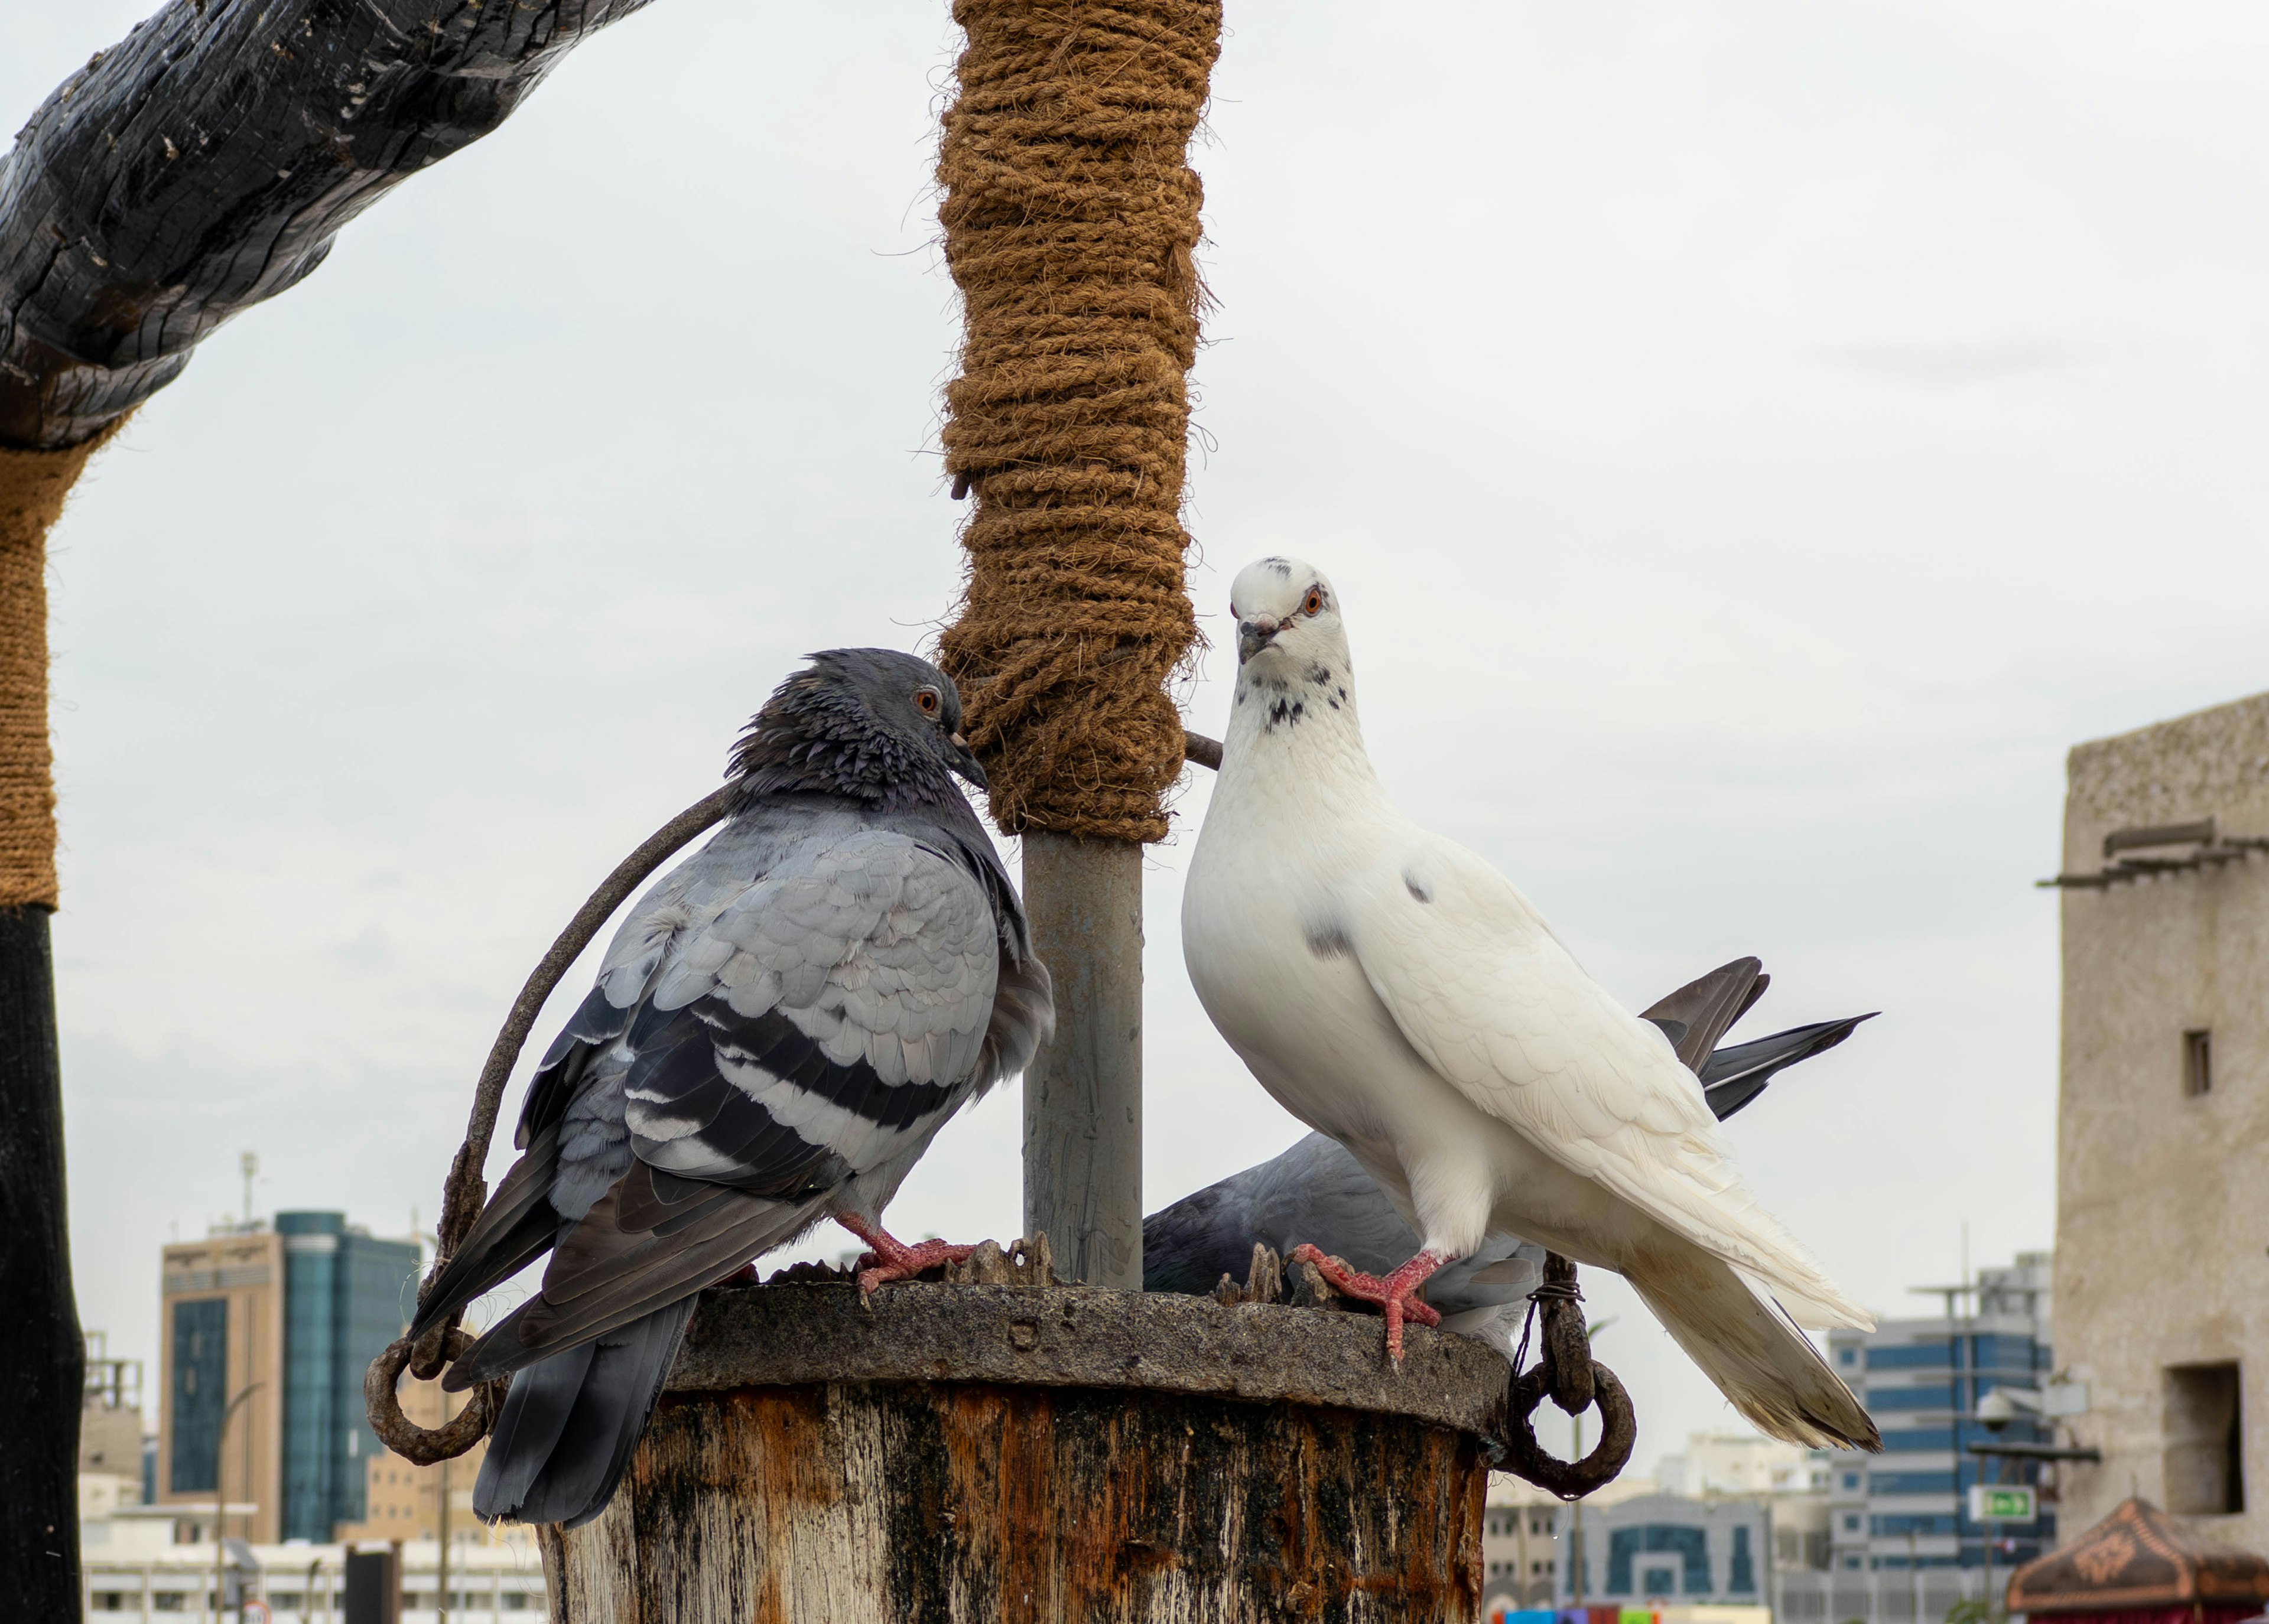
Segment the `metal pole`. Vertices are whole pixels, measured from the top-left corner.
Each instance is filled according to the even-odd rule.
[[[1571,1524],[1570,1581],[1571,1608],[1581,1608],[1585,1602],[1585,1554],[1582,1521],[1582,1499],[1571,1502]],[[1582,1412],[1571,1417],[1572,1445],[1571,1459],[1581,1461],[1584,1458]]]
[[[1024,896],[1036,950],[1054,978],[1056,1033],[1028,1069],[1024,1084],[1024,1197],[1025,1233],[1048,1235],[1055,1268],[1069,1281],[1132,1291],[1142,1288],[1142,848],[1135,844],[1030,831],[1023,838]]]
[[[217,1435],[215,1467],[216,1517],[215,1527],[216,1559],[211,1619],[218,1624],[225,1612],[225,1444],[229,1425],[242,1404],[265,1383],[255,1381],[239,1391],[226,1405]],[[248,1496],[250,1492],[248,1456]]]
[[[445,1458],[438,1463],[437,1497],[437,1624],[448,1624],[449,1578],[449,1459]]]

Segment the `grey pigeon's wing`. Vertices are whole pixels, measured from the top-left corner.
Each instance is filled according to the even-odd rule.
[[[1762,996],[1769,982],[1759,959],[1748,956],[1722,966],[1681,987],[1642,1013],[1641,1017],[1657,1024],[1670,1040],[1681,1061],[1697,1074],[1726,1031]]]
[[[1807,1025],[1713,1052],[1700,1074],[1705,1098],[1716,1116],[1723,1121],[1754,1100],[1777,1072],[1837,1045],[1875,1011],[1866,1015]]]
[[[1145,1218],[1143,1225],[1143,1288],[1148,1291],[1205,1295],[1226,1274],[1241,1281],[1250,1263],[1255,1229],[1250,1211],[1250,1188],[1268,1164],[1263,1163],[1198,1191]]]
[[[1144,1220],[1144,1289],[1203,1295],[1225,1274],[1242,1281],[1256,1243],[1283,1254],[1305,1241],[1365,1272],[1383,1275],[1415,1254],[1420,1241],[1350,1152],[1325,1134],[1312,1132],[1279,1155],[1207,1187]],[[1474,1256],[1441,1270],[1428,1282],[1427,1300],[1445,1311],[1524,1299],[1534,1280],[1474,1283],[1472,1277],[1520,1254],[1523,1245],[1517,1238],[1492,1236]],[[1525,1248],[1541,1268],[1541,1249]]]
[[[554,1182],[554,1205],[574,1222],[558,1239],[540,1294],[506,1318],[450,1369],[451,1386],[489,1378],[654,1312],[814,1221],[833,1192],[854,1177],[913,1157],[948,1116],[1045,1031],[1046,981],[1017,980],[1008,1015],[996,1012],[999,926],[984,889],[963,860],[899,832],[864,828],[804,840],[702,923],[691,919],[620,937],[600,985],[608,1000],[635,1000],[620,1037],[598,1057],[566,1114],[569,1144]],[[609,1187],[569,1200],[577,1120]],[[602,1104],[617,1068],[628,1170],[620,1171]]]

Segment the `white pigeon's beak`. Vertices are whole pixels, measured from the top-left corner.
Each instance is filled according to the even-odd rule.
[[[1240,664],[1248,661],[1269,644],[1281,630],[1283,624],[1272,616],[1259,614],[1239,620],[1238,643]]]

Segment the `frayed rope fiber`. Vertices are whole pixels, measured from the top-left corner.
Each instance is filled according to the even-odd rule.
[[[970,572],[958,620],[942,635],[941,662],[965,691],[967,734],[992,779],[989,806],[1001,829],[1145,842],[1165,838],[1164,797],[1183,767],[1183,726],[1165,686],[1192,653],[1197,632],[1183,580],[1186,380],[1199,337],[1201,183],[1186,161],[1218,49],[1221,6],[1207,0],[1122,0],[1111,4],[957,0],[953,15],[967,35],[938,159],[946,260],[965,305],[961,375],[946,388],[946,471],[977,500],[962,537]]]
[[[55,907],[59,897],[55,860],[56,830],[48,716],[48,654],[46,581],[46,538],[91,455],[117,431],[117,424],[80,446],[47,452],[0,448],[0,906]]]

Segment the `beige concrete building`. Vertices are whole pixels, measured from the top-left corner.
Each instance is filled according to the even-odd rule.
[[[158,1504],[214,1503],[217,1490],[225,1490],[227,1501],[259,1507],[250,1517],[229,1517],[225,1532],[262,1544],[278,1539],[284,1395],[284,1237],[264,1231],[215,1234],[203,1240],[166,1245],[161,1264],[160,1392],[166,1395],[166,1422],[160,1434],[155,1487]]]
[[[461,1458],[428,1466],[416,1465],[385,1450],[367,1459],[365,1520],[338,1524],[336,1539],[348,1545],[381,1540],[434,1539],[439,1537],[440,1495],[446,1481],[449,1506],[448,1535],[452,1546],[504,1544],[518,1524],[484,1525],[472,1510],[473,1491],[487,1446],[485,1438]],[[436,1429],[462,1412],[472,1395],[444,1392],[439,1382],[421,1382],[405,1376],[398,1389],[403,1415],[418,1426]]]
[[[2056,1355],[2066,1380],[2086,1384],[2088,1408],[2068,1423],[2074,1441],[2101,1448],[2104,1462],[2060,1469],[2059,1534],[2070,1540],[2133,1493],[2199,1523],[2203,1532],[2256,1552],[2269,1546],[2269,694],[2074,748],[2069,757],[2062,872],[2063,956]]]

